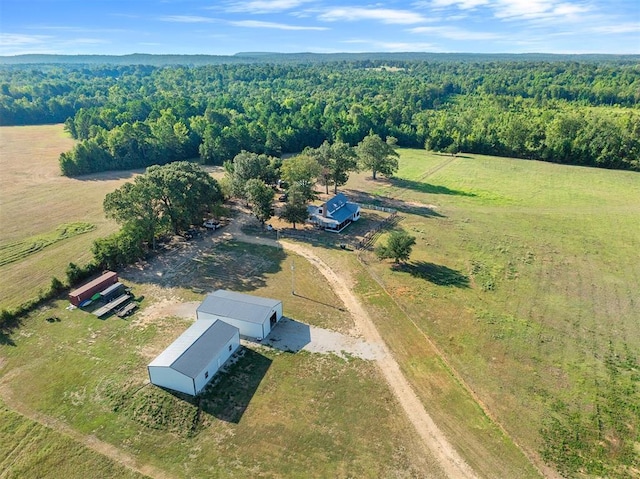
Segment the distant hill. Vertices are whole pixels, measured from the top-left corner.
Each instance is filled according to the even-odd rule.
[[[155,66],[172,65],[248,64],[253,63],[319,63],[341,61],[365,61],[369,60],[451,62],[487,62],[502,61],[547,62],[566,61],[608,63],[640,63],[640,55],[616,55],[598,54],[564,55],[541,53],[511,54],[443,53],[408,52],[392,53],[379,52],[365,53],[303,53],[242,52],[234,55],[159,55],[149,54],[109,55],[66,55],[32,54],[9,56],[0,56],[0,64],[102,64],[125,65],[151,65]]]

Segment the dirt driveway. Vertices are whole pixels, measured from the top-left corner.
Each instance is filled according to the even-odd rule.
[[[248,236],[242,232],[241,227],[250,217],[241,211],[231,224],[225,227],[223,235],[216,234],[204,241],[190,245],[177,254],[166,255],[138,271],[140,275],[164,276],[167,280],[178,267],[198,255],[202,250],[223,239],[234,239],[244,242],[268,245],[287,249],[305,258],[324,276],[351,314],[362,339],[350,338],[335,332],[323,330],[286,319],[280,332],[275,328],[271,339],[267,338],[266,344],[277,348],[294,350],[305,349],[310,351],[340,354],[346,353],[376,361],[384,378],[421,438],[425,448],[431,451],[449,478],[476,478],[476,474],[458,453],[435,423],[416,394],[377,330],[374,323],[353,292],[345,278],[337,274],[309,248],[304,245],[287,241],[277,242],[271,239]],[[186,314],[195,319],[195,306],[169,300],[150,307],[146,314],[163,315],[177,315]]]

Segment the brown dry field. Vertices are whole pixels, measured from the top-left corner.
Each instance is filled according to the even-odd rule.
[[[75,141],[65,133],[61,124],[32,126],[0,127],[0,244],[21,240],[36,235],[51,232],[61,224],[81,221],[96,224],[96,230],[58,242],[20,261],[3,266],[0,270],[0,308],[12,308],[35,296],[38,290],[47,288],[53,276],[65,280],[65,269],[70,261],[83,265],[91,259],[91,244],[96,239],[117,230],[117,225],[103,216],[102,203],[105,195],[133,177],[133,172],[111,172],[87,176],[74,179],[61,176],[58,165],[59,154],[73,148]]]

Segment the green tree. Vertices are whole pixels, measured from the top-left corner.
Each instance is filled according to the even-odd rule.
[[[288,189],[288,201],[280,212],[279,217],[280,218],[292,223],[294,229],[296,229],[296,223],[303,223],[308,218],[307,201],[304,195],[297,187],[293,186]]]
[[[136,230],[135,225],[127,224],[121,230],[104,238],[100,238],[94,241],[92,249],[95,262],[102,267],[108,269],[114,269],[124,265],[132,263],[143,257],[145,252],[139,230]]]
[[[376,249],[376,254],[379,259],[393,259],[396,264],[407,261],[411,254],[413,245],[416,243],[416,238],[403,231],[392,231],[389,237],[386,245],[379,245]]]
[[[155,199],[160,202],[161,216],[168,218],[173,234],[177,234],[194,224],[199,224],[207,213],[214,205],[222,200],[222,194],[217,181],[199,166],[193,163],[181,161],[172,163],[162,166],[152,166],[147,169],[145,176],[150,183]]]
[[[227,161],[224,163],[225,175],[229,180],[232,194],[237,197],[246,199],[246,185],[249,180],[254,179],[260,179],[266,184],[274,184],[277,179],[277,159],[263,154],[242,151],[234,157],[232,161]]]
[[[392,145],[382,140],[379,135],[371,133],[356,146],[356,151],[357,155],[360,160],[361,167],[372,171],[374,181],[379,173],[386,176],[392,176],[398,169],[398,159],[399,155],[395,150]]]
[[[194,224],[198,224],[215,205],[222,201],[222,195],[217,181],[196,164],[187,162],[175,162],[167,165],[149,167],[145,174],[136,177],[133,183],[127,183],[106,196],[103,206],[107,216],[116,220],[131,231],[135,231],[136,237],[153,245],[156,237],[169,230],[176,234]]]
[[[315,198],[314,186],[322,172],[322,167],[316,159],[306,154],[301,154],[283,161],[281,168],[281,176],[288,184],[291,190],[292,187],[302,198],[302,201],[306,202]]]
[[[274,194],[274,190],[259,179],[254,178],[247,181],[245,188],[245,195],[248,201],[251,205],[252,212],[260,222],[263,227],[265,222],[269,220],[272,216],[272,209]]]
[[[106,216],[115,220],[119,223],[125,225],[134,225],[139,233],[142,240],[147,242],[154,250],[156,236],[162,232],[166,223],[166,217],[162,215],[162,210],[158,198],[159,194],[146,175],[141,175],[136,177],[132,183],[126,183],[119,188],[106,195],[103,206]]]
[[[338,187],[344,185],[348,180],[350,171],[357,171],[358,167],[357,156],[354,150],[346,142],[337,141],[332,144],[325,140],[317,149],[306,149],[304,153],[316,159],[322,168],[320,176],[320,181],[326,188],[325,192],[328,194],[330,185],[334,185],[334,194],[337,194]]]

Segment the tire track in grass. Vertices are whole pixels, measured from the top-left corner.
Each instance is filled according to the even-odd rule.
[[[169,479],[173,476],[150,464],[141,464],[135,457],[113,445],[103,441],[92,435],[86,435],[74,429],[63,421],[31,409],[21,401],[15,398],[7,381],[16,374],[7,374],[0,381],[0,396],[6,405],[17,413],[49,429],[53,430],[70,438],[76,442],[100,454],[125,467],[144,476],[154,479]]]
[[[53,231],[21,240],[0,245],[0,267],[23,259],[51,245],[63,240],[94,230],[97,225],[83,222],[63,224],[59,226]]]

